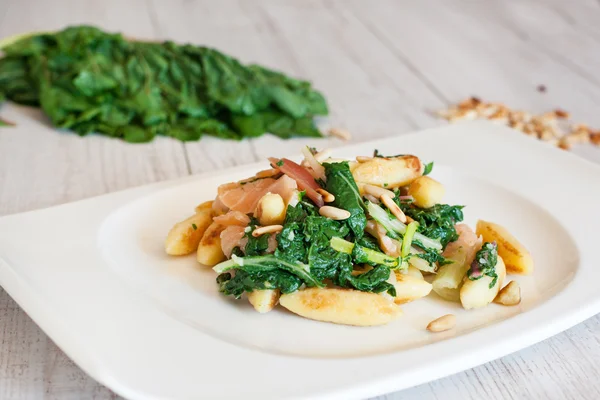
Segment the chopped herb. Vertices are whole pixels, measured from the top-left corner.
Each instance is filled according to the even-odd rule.
[[[407,154],[400,154],[389,156],[385,156],[380,153],[377,149],[375,149],[373,155],[373,157],[378,158],[392,158],[405,156]]]
[[[388,187],[388,183],[384,183],[383,185],[384,187]]]
[[[194,230],[197,230],[197,225],[194,223],[192,223],[192,226]]]
[[[482,245],[482,249],[477,252],[469,270],[468,269],[467,275],[470,280],[477,280],[484,276],[488,276],[493,278],[489,286],[490,290],[497,283],[498,277],[496,271],[497,259],[498,261],[497,244],[494,242],[487,242]]]
[[[431,173],[432,170],[434,165],[434,162],[431,162],[425,165],[423,175],[425,176]]]
[[[255,182],[262,179],[266,179],[263,177],[253,177],[255,178],[251,178],[240,182],[239,181],[240,185],[244,185],[246,184]]]
[[[280,167],[284,165],[284,163],[283,159],[279,159],[281,160],[277,161],[276,165]]]
[[[417,240],[413,240],[412,244],[417,247],[423,250],[423,253],[418,253],[414,255],[426,261],[431,265],[437,262],[439,266],[441,266],[452,263],[453,261],[444,257],[441,252],[436,251],[435,249],[427,248],[418,241]]]

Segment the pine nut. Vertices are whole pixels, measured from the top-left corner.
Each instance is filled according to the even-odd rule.
[[[279,232],[283,229],[283,225],[270,225],[268,226],[260,227],[255,229],[252,233],[253,238],[254,237],[258,237],[264,234],[269,233]]]
[[[346,141],[351,139],[351,135],[348,131],[338,128],[332,128],[328,130],[329,135],[334,136]]]
[[[392,198],[385,194],[384,194],[380,196],[380,198],[381,202],[386,206],[397,219],[403,223],[407,223],[407,218],[406,216],[400,208],[392,199]]]
[[[390,198],[394,198],[395,196],[394,192],[391,191],[377,186],[366,184],[364,185],[363,186],[363,191],[368,194],[370,194],[378,198],[382,196],[382,195],[386,195],[390,197]]]
[[[276,169],[268,169],[266,170],[262,170],[256,173],[255,176],[255,177],[260,178],[265,178],[274,176],[280,174],[280,171]]]
[[[521,292],[519,284],[515,281],[511,281],[503,288],[499,292],[494,301],[496,303],[503,304],[501,305],[511,306],[519,304],[521,301]]]
[[[314,157],[317,161],[321,163],[330,157],[332,153],[332,150],[330,149],[325,149],[321,151],[316,153],[314,156]]]
[[[374,158],[373,157],[365,156],[357,156],[356,159],[357,162],[362,163],[370,161]]]
[[[432,321],[428,324],[427,329],[431,332],[441,332],[449,330],[455,327],[456,323],[456,319],[455,315],[451,314],[447,314]]]
[[[323,201],[327,203],[329,203],[335,201],[335,196],[324,189],[320,188],[315,191],[323,196]]]
[[[347,219],[352,215],[349,211],[335,207],[329,206],[324,206],[319,209],[319,215],[335,220],[343,220]]]
[[[379,199],[374,196],[369,194],[365,194],[364,197],[369,201],[375,204],[380,204],[380,203]]]
[[[563,122],[569,122],[572,114],[562,109],[557,109],[536,115],[524,111],[512,110],[503,104],[499,103],[490,103],[479,100],[475,101],[470,97],[459,103],[437,113],[437,115],[452,122],[464,119],[472,119],[474,114],[474,118],[484,118],[496,123],[505,124],[523,133],[528,136],[535,137],[545,142],[562,149],[569,150],[573,144],[584,143],[600,144],[600,134],[593,131],[583,125],[585,129],[579,130],[577,126],[567,127]],[[540,85],[537,91],[544,91],[546,86]]]

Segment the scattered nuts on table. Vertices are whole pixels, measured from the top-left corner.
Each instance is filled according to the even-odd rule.
[[[570,113],[562,109],[558,109],[537,115],[518,110],[512,110],[501,103],[487,103],[476,97],[470,97],[436,114],[450,122],[465,120],[486,119],[498,123],[504,124],[525,134],[536,138],[565,150],[569,150],[574,144],[586,144],[590,143],[600,147],[600,130],[594,130],[584,124],[569,124]]]

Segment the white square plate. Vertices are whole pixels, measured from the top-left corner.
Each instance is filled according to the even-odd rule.
[[[128,190],[91,199],[0,219],[0,284],[82,369],[116,392],[130,399],[363,398],[412,386],[478,365],[532,344],[568,328],[600,311],[600,273],[597,254],[600,220],[600,167],[503,127],[487,123],[460,124],[338,149],[333,156],[348,157],[370,153],[375,147],[388,154],[411,153],[436,164],[432,175],[447,186],[447,203],[465,204],[466,222],[473,226],[478,217],[506,225],[531,250],[537,267],[532,277],[516,277],[522,287],[523,302],[517,307],[492,306],[469,312],[433,296],[404,306],[404,316],[386,326],[367,328],[350,327],[310,321],[278,309],[262,316],[243,303],[219,295],[212,270],[198,267],[193,257],[169,258],[163,252],[163,239],[174,222],[191,214],[196,204],[214,197],[218,184],[246,177],[265,166],[267,162]],[[435,335],[424,330],[428,321],[447,313],[457,314],[457,328]]]

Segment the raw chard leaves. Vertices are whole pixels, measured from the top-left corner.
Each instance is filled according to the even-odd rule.
[[[4,57],[0,59],[0,102],[6,100],[42,108],[55,127],[69,129],[82,135],[94,132],[136,143],[151,141],[157,135],[169,136],[184,141],[198,140],[204,135],[236,140],[271,133],[283,138],[295,136],[321,137],[313,121],[314,116],[328,114],[325,98],[308,83],[257,65],[244,65],[234,58],[210,48],[166,42],[156,43],[127,40],[119,34],[111,34],[90,26],[74,26],[55,33],[23,35],[3,42]]]

